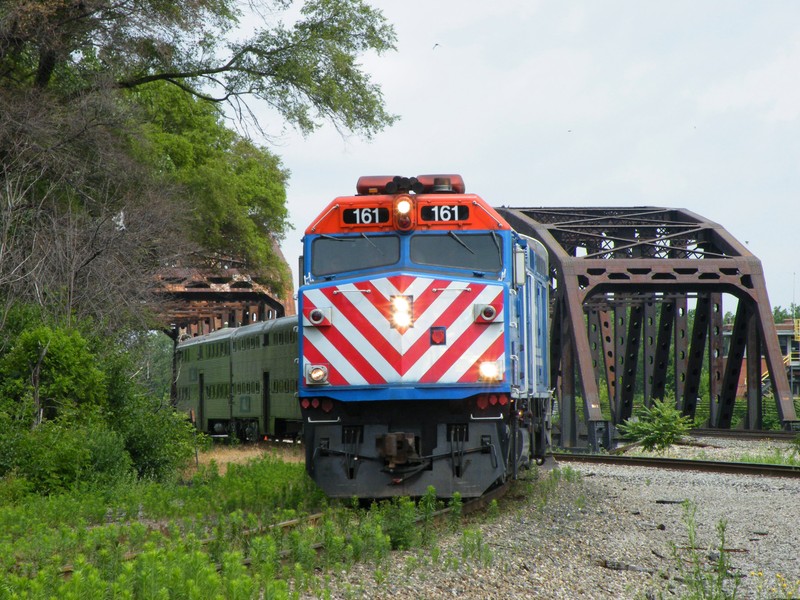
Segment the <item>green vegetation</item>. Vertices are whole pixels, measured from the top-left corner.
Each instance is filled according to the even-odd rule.
[[[626,438],[639,442],[646,451],[653,450],[662,452],[688,434],[692,426],[692,422],[690,418],[682,416],[679,410],[675,408],[674,399],[656,400],[651,407],[642,407],[636,413],[636,419],[627,421],[619,425],[620,430]]]
[[[136,360],[140,354],[137,349],[150,343],[150,336],[129,336],[115,340],[99,335],[89,320],[75,323],[75,328],[50,324],[42,311],[13,309],[9,314],[14,327],[6,328],[0,353],[0,499],[13,500],[32,494],[53,494],[72,489],[102,488],[139,479],[167,481],[175,478],[191,457],[194,443],[190,426],[185,417],[172,411],[164,393],[156,395],[151,392]]]
[[[416,503],[406,498],[381,501],[367,508],[331,506],[307,476],[301,463],[287,463],[268,456],[242,465],[230,464],[222,476],[214,463],[198,471],[190,480],[181,482],[124,481],[105,488],[76,489],[50,495],[0,499],[0,598],[71,598],[118,597],[134,599],[162,597],[211,598],[291,598],[305,592],[324,597],[329,592],[330,576],[358,562],[373,563],[376,581],[384,577],[391,564],[386,560],[392,549],[420,549],[405,563],[408,569],[436,563],[455,570],[466,564],[490,566],[494,558],[479,526],[482,516],[478,515],[455,541],[454,549],[443,552],[438,545],[438,530],[448,528],[456,519],[436,525],[432,514],[444,507],[433,489]],[[536,503],[552,494],[561,481],[576,481],[576,472],[555,470],[541,481],[518,482],[514,497]],[[461,501],[451,502],[461,528]],[[322,511],[314,526],[301,517]],[[296,519],[295,527],[272,527]],[[497,504],[489,512],[488,519],[497,518]]]
[[[696,505],[687,501],[684,505],[684,521],[687,527],[688,543],[685,556],[677,547],[673,546],[673,555],[680,574],[687,588],[687,593],[682,596],[685,600],[732,600],[736,598],[741,576],[731,572],[731,565],[725,543],[726,521],[721,519],[717,525],[718,543],[711,553],[698,546],[696,515]]]
[[[89,317],[112,335],[129,326],[138,331],[154,326],[148,292],[159,269],[178,266],[204,269],[241,268],[280,297],[289,287],[288,267],[275,248],[289,226],[286,205],[287,172],[274,152],[253,142],[253,132],[268,142],[290,125],[306,135],[324,123],[369,138],[397,120],[384,108],[381,90],[361,67],[361,57],[393,51],[396,35],[380,11],[358,0],[273,0],[253,5],[232,0],[156,2],[132,0],[67,3],[51,0],[3,3],[0,7],[0,304],[0,331],[6,325],[9,307],[26,304],[41,307],[62,326]]]
[[[270,532],[269,524],[322,508],[324,498],[305,475],[303,466],[266,459],[243,466],[231,465],[223,477],[213,467],[203,470],[186,485],[135,482],[123,483],[101,491],[95,489],[42,497],[28,497],[23,501],[0,505],[0,580],[0,596],[17,594],[21,598],[53,597],[84,598],[107,597],[149,598],[164,597],[228,598],[287,597],[287,582],[277,578],[296,563],[308,563],[314,538],[304,530]],[[374,529],[357,538],[361,548],[373,546]],[[251,570],[245,570],[245,558]]]
[[[800,457],[795,450],[783,451],[776,449],[773,452],[765,454],[754,454],[746,453],[740,456],[738,460],[741,462],[750,463],[770,465],[783,465],[800,467]]]

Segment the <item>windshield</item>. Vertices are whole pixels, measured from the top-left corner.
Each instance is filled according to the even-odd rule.
[[[476,234],[456,233],[451,231],[447,233],[419,235],[412,237],[410,241],[410,257],[412,261],[419,264],[448,267],[470,270],[474,272],[491,273],[498,273],[502,268],[502,239],[494,233],[482,234]]]
[[[363,234],[359,237],[341,237],[325,236],[315,239],[312,244],[311,273],[316,276],[332,275],[337,273],[385,266],[397,263],[400,257],[400,239],[396,236],[369,236]]]

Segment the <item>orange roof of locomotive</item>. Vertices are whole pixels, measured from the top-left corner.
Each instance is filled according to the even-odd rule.
[[[440,230],[511,230],[510,225],[484,200],[476,194],[442,193],[429,193],[417,194],[403,192],[395,194],[378,194],[347,196],[339,197],[330,202],[305,231],[305,235],[314,234],[329,234],[361,232],[385,232],[397,230],[392,219],[393,209],[396,200],[403,197],[410,198],[415,206],[415,226],[411,229],[417,231]],[[476,209],[469,211],[469,218],[459,221],[421,221],[419,214],[420,206],[451,205],[465,205]],[[388,222],[379,224],[348,224],[343,222],[342,211],[349,208],[363,208],[362,207],[387,208],[391,214]]]

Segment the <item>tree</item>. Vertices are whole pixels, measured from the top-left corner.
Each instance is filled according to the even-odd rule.
[[[225,127],[219,107],[186,94],[181,90],[160,81],[137,89],[131,98],[144,112],[146,139],[137,152],[143,161],[149,162],[153,168],[181,185],[185,192],[185,202],[189,208],[188,231],[207,257],[213,260],[233,257],[251,273],[269,279],[276,294],[281,294],[289,283],[288,269],[274,250],[289,226],[285,187],[289,175],[276,156]]]
[[[68,325],[75,316],[97,316],[98,323],[111,328],[140,316],[152,273],[167,255],[182,250],[182,230],[186,212],[175,199],[175,184],[162,179],[131,156],[129,140],[119,134],[132,120],[117,102],[102,94],[85,95],[68,106],[49,93],[25,94],[0,92],[0,208],[4,220],[0,229],[0,281],[4,300],[39,305]]]
[[[788,309],[786,309],[778,305],[773,306],[773,317],[775,323],[781,323],[787,320],[799,317],[800,315],[800,308],[795,303],[791,303]]]
[[[305,132],[313,131],[323,119],[344,130],[357,132],[369,137],[394,121],[394,117],[384,111],[381,91],[360,68],[357,56],[369,51],[380,53],[393,49],[396,35],[381,13],[361,0],[307,0],[300,9],[300,16],[291,27],[263,22],[249,38],[236,42],[227,37],[244,14],[234,0],[181,0],[172,3],[159,0],[34,0],[22,3],[4,2],[0,7],[0,80],[19,88],[56,88],[63,94],[72,95],[110,86],[129,89],[157,81],[166,81],[188,93],[212,102],[230,102],[243,117],[249,114],[247,99],[252,97],[273,107],[286,121]],[[290,8],[291,0],[271,0],[264,12]]]
[[[396,36],[381,14],[361,0],[306,0],[292,26],[277,23],[277,11],[291,7],[290,0],[272,0],[268,16],[247,40],[227,39],[243,14],[234,0],[31,0],[27,2],[0,1],[0,298],[0,328],[12,300],[45,307],[67,325],[76,317],[93,316],[98,324],[111,330],[134,318],[141,327],[149,280],[156,269],[190,253],[242,261],[248,269],[263,270],[277,293],[288,281],[288,271],[273,251],[286,226],[285,184],[288,174],[275,156],[223,127],[221,105],[227,101],[243,124],[253,123],[250,100],[267,103],[289,124],[309,133],[325,119],[340,129],[369,137],[395,119],[384,110],[381,93],[356,62],[361,54],[391,50]]]

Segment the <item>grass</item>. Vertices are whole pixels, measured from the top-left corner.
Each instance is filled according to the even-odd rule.
[[[269,456],[243,464],[230,463],[223,476],[214,462],[200,468],[183,485],[165,485],[143,482],[125,484],[109,489],[80,490],[51,497],[26,497],[22,501],[0,505],[0,598],[99,597],[157,598],[164,589],[174,597],[247,597],[253,585],[260,595],[282,587],[264,575],[277,572],[275,564],[267,566],[270,535],[266,526],[291,516],[318,511],[327,505],[321,493],[306,476],[302,463],[287,463]],[[250,576],[245,577],[237,567],[246,559],[252,563]],[[275,538],[276,552],[292,546],[288,541]]]
[[[387,558],[393,549],[418,549],[424,565],[490,566],[493,558],[480,525],[498,518],[504,501],[492,504],[483,516],[471,516],[465,527],[460,496],[450,500],[451,512],[444,521],[435,521],[432,515],[443,507],[432,488],[417,504],[403,497],[364,508],[331,504],[306,475],[303,463],[267,450],[243,447],[215,448],[187,473],[183,484],[128,483],[107,489],[84,489],[49,497],[28,496],[20,500],[0,502],[0,598],[105,598],[282,599],[310,593],[319,597],[329,596],[333,576],[357,563],[372,563],[376,580],[385,578],[390,567]],[[578,481],[578,472],[568,468],[516,483],[516,496],[542,507],[562,481]],[[274,523],[320,511],[324,514],[316,526],[300,524],[293,529],[271,528]],[[458,529],[458,548],[444,553],[439,547],[440,535]],[[222,467],[216,459],[227,460]]]
[[[746,453],[741,455],[738,460],[741,462],[770,465],[785,465],[789,466],[800,467],[800,455],[795,451],[787,451],[776,449],[770,453],[764,454],[754,454]]]

